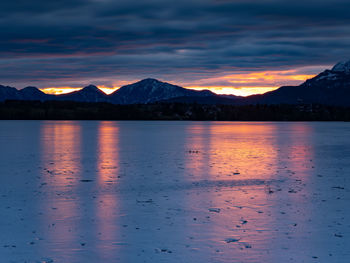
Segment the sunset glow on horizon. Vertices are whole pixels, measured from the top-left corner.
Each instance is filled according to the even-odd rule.
[[[209,90],[217,94],[221,94],[241,96],[248,96],[256,94],[261,94],[278,89],[279,87],[287,85],[299,85],[306,80],[313,77],[315,74],[301,74],[299,69],[295,69],[293,70],[270,71],[254,72],[242,72],[226,74],[222,76],[215,77],[197,80],[192,83],[184,82],[168,81],[172,84],[181,86],[188,89],[199,90]],[[47,87],[40,90],[46,93],[49,94],[60,95],[80,90],[84,87]],[[106,85],[98,85],[97,87],[106,94],[111,94],[122,86],[133,82],[122,81],[110,87]],[[166,80],[160,80],[162,81],[169,82]]]
[[[208,89],[217,94],[221,94],[241,96],[248,96],[256,94],[261,94],[275,90],[282,86],[289,85],[293,86],[299,85],[306,80],[313,77],[316,74],[303,74],[299,73],[304,69],[295,69],[291,70],[271,71],[240,73],[228,74],[220,77],[204,79],[198,82],[198,85],[189,85],[184,87],[191,89],[200,90]],[[222,83],[227,85],[214,85],[217,83]]]
[[[47,94],[58,95],[70,93],[76,91],[78,91],[82,89],[82,87],[48,87],[46,88],[41,88],[40,90],[45,93]]]
[[[66,94],[83,89],[83,87],[48,87],[46,88],[41,88],[40,90],[45,93],[47,94],[58,95]],[[107,94],[111,94],[112,93],[116,90],[120,88],[118,87],[111,87],[101,86],[97,86],[100,90]]]
[[[237,88],[233,87],[217,86],[219,87],[214,86],[210,87],[193,87],[189,86],[191,87],[186,87],[187,89],[200,90],[209,90],[217,94],[222,95],[227,95],[244,96],[248,96],[256,94],[264,94],[264,93],[278,89],[280,87],[243,87]]]

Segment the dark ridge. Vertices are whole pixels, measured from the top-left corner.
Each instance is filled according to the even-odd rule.
[[[350,107],[331,106],[327,105],[311,104],[290,105],[286,104],[272,105],[225,105],[189,103],[164,103],[142,104],[118,105],[107,103],[93,103],[66,101],[27,101],[17,100],[13,101],[0,102],[0,119],[37,120],[204,120],[227,121],[350,121]]]

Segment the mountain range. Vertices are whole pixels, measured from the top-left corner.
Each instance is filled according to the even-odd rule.
[[[115,104],[145,104],[159,102],[174,102],[208,104],[231,104],[236,105],[259,104],[289,104],[312,103],[341,106],[350,106],[350,61],[337,63],[332,69],[324,71],[298,86],[283,86],[276,90],[263,94],[244,97],[229,95],[219,95],[207,90],[197,91],[149,78],[120,88],[114,92],[108,95],[103,92],[93,85],[90,85],[78,91],[60,95],[54,95],[46,94],[35,87],[28,87],[18,90],[12,87],[0,85],[0,101],[11,100],[30,100],[47,101],[51,100],[66,101],[89,102],[105,102]]]

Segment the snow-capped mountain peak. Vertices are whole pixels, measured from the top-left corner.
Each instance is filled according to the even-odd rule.
[[[332,71],[339,72],[350,73],[350,60],[348,61],[343,61],[336,64],[332,69]]]
[[[314,81],[321,82],[325,85],[329,87],[333,85],[334,84],[329,83],[325,84],[325,82],[337,82],[339,81],[344,82],[345,79],[347,83],[349,82],[350,68],[350,60],[348,61],[340,62],[335,65],[331,70],[327,69],[316,76],[306,81],[307,86],[313,85]]]
[[[182,87],[168,83],[157,80],[158,79],[147,78],[135,83],[124,86],[119,89],[111,94],[112,99],[119,104],[149,103],[166,100],[177,97],[195,96],[198,97],[209,96],[213,96],[214,94],[208,90],[198,91],[186,89]]]

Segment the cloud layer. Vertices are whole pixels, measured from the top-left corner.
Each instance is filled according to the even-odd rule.
[[[303,70],[300,75],[315,74],[320,70],[340,60],[350,58],[350,17],[348,13],[350,2],[341,0],[329,1],[322,0],[316,1],[252,0],[181,0],[174,1],[158,0],[119,1],[103,0],[66,0],[56,1],[26,0],[8,1],[0,1],[0,83],[17,86],[34,85],[41,87],[56,86],[79,86],[91,83],[112,86],[146,77],[153,77],[191,86],[208,86],[204,79],[218,79],[217,83],[210,83],[210,85],[223,86],[232,85],[232,81],[220,77],[235,74],[245,74],[270,71]],[[244,86],[237,83],[236,87]]]

